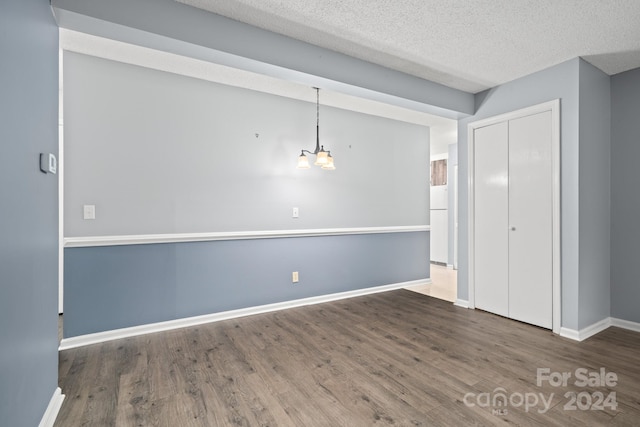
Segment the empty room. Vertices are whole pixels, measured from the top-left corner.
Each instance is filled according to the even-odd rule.
[[[0,168],[2,228],[0,243],[0,418],[6,426],[280,426],[639,425],[640,419],[640,287],[637,276],[640,156],[640,3],[634,1],[516,2],[503,0],[454,2],[189,0],[9,0],[0,4],[0,106],[4,168]]]

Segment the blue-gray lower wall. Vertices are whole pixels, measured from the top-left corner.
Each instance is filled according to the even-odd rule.
[[[640,228],[637,223],[640,216],[640,193],[638,189],[639,176],[638,167],[640,156],[640,68],[611,77],[611,235],[611,316],[617,318],[640,323],[640,281],[638,277],[638,255],[640,251]]]
[[[58,33],[48,0],[3,0],[0,6],[0,143],[3,163],[0,174],[0,425],[15,427],[32,427],[38,425],[57,386],[58,361],[57,318],[58,217],[57,176],[39,172],[39,153],[57,153],[58,116]]]
[[[408,232],[398,233],[223,241],[78,248],[65,249],[65,338],[98,332],[303,298],[429,278],[429,232]],[[299,271],[300,281],[296,285],[292,283],[292,271]]]

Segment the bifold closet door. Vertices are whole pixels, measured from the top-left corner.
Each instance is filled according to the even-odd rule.
[[[475,306],[480,309],[546,328],[552,328],[552,278],[553,254],[552,239],[553,235],[552,220],[552,123],[551,112],[543,112],[478,128],[474,132],[474,266]]]
[[[475,289],[475,307],[507,317],[509,316],[509,271],[508,266],[509,252],[509,177],[508,122],[503,122],[474,130],[474,202],[475,218],[474,235],[475,271],[474,275]]]
[[[509,317],[521,321],[547,328],[552,328],[552,216],[552,125],[551,111],[509,120],[509,259]]]

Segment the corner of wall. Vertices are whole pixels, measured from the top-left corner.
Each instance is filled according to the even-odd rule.
[[[637,216],[640,209],[640,201],[637,190],[637,183],[639,178],[638,163],[640,156],[640,120],[640,67],[610,77],[611,89],[611,220],[610,224],[611,236],[611,254],[610,258],[611,272],[611,301],[610,306],[611,316],[623,321],[640,323],[640,312],[637,305],[640,300],[640,288],[638,284],[637,257],[637,243],[640,239],[640,229],[637,225]]]
[[[610,307],[610,261],[611,187],[611,111],[610,78],[603,72],[581,58],[579,64],[579,278],[579,301],[578,325],[581,329],[611,316]]]

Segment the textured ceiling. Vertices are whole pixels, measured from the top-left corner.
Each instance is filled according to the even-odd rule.
[[[175,0],[183,3],[316,45],[465,91],[475,93],[579,56],[610,75],[640,67],[640,0],[224,0]]]

